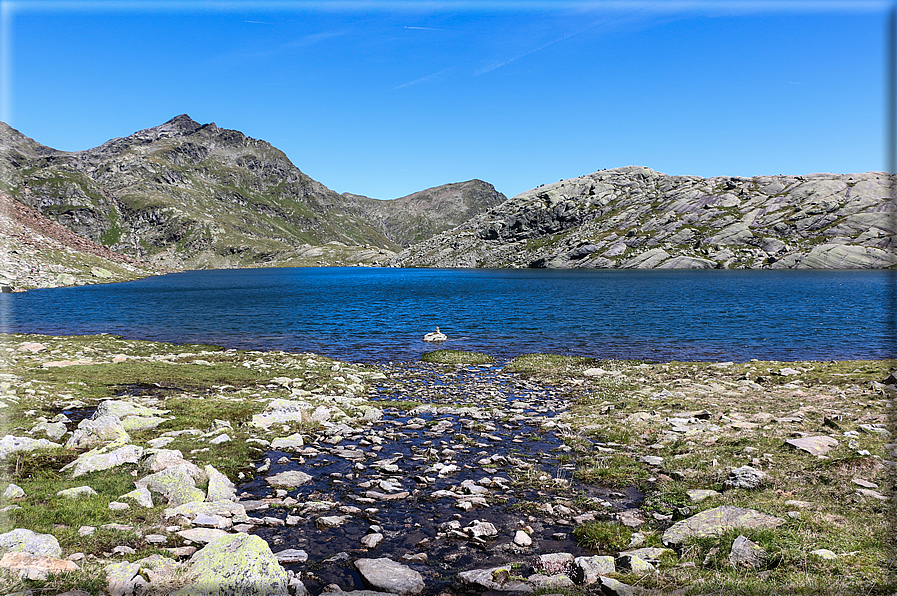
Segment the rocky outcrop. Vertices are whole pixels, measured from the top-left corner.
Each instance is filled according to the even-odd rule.
[[[813,174],[802,176],[715,177],[670,176],[642,167],[633,166],[607,170],[539,187],[516,196],[451,231],[442,233],[403,251],[390,261],[391,266],[419,267],[652,268],[885,268],[897,265],[893,248],[897,243],[897,203],[892,199],[897,183],[895,176],[876,172],[860,174]]]

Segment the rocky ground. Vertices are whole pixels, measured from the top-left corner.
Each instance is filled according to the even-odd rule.
[[[840,362],[652,363],[528,355],[503,364],[463,352],[422,362],[372,366],[344,363],[309,354],[223,350],[211,346],[159,344],[113,338],[4,335],[0,456],[7,464],[0,524],[0,580],[4,593],[141,594],[469,593],[480,592],[634,594],[893,593],[894,529],[891,502],[896,451],[889,420],[893,399],[893,361]]]
[[[0,285],[6,292],[25,289],[126,281],[161,273],[162,270],[115,252],[78,235],[46,218],[41,214],[0,192]]]

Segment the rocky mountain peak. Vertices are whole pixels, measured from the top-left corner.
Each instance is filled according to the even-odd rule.
[[[187,114],[180,114],[163,124],[154,128],[160,131],[167,131],[185,133],[192,133],[202,127],[202,125],[195,121]]]

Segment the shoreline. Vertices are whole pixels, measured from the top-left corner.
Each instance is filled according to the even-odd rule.
[[[897,445],[893,436],[893,391],[881,383],[897,367],[897,360],[715,363],[597,361],[567,357],[517,358],[509,365],[452,363],[351,364],[312,354],[230,350],[195,344],[177,345],[100,336],[46,336],[3,334],[2,435],[67,443],[84,430],[84,421],[52,422],[59,412],[88,410],[105,401],[117,402],[127,438],[94,436],[95,443],[37,451],[23,470],[18,452],[5,453],[8,482],[22,486],[24,497],[4,497],[3,507],[19,506],[0,522],[0,534],[19,527],[57,536],[60,560],[70,559],[82,569],[59,580],[58,587],[105,586],[112,561],[141,561],[141,554],[164,553],[179,574],[195,569],[185,546],[202,550],[197,517],[181,514],[164,520],[167,496],[152,490],[153,507],[146,508],[122,496],[150,471],[146,462],[154,450],[178,449],[188,465],[211,466],[236,485],[233,504],[245,503],[247,522],[230,514],[227,536],[263,536],[272,555],[303,536],[308,563],[282,563],[289,581],[302,581],[316,594],[322,587],[319,568],[338,570],[313,548],[317,539],[346,543],[350,560],[388,556],[427,578],[423,594],[436,589],[457,593],[487,589],[466,583],[456,572],[507,568],[528,587],[553,586],[576,592],[594,590],[603,577],[652,593],[766,593],[812,589],[824,595],[892,591],[891,500]],[[460,515],[459,536],[422,522],[428,540],[411,547],[389,532],[393,512],[408,504],[432,503]],[[675,538],[670,532],[676,525],[727,506],[753,511],[779,520],[766,529],[735,526],[701,538]],[[516,439],[551,441],[540,457],[487,464],[489,481],[471,494],[462,490],[461,478],[480,478],[477,452],[496,455]],[[129,446],[143,451],[137,459],[75,478],[59,469],[98,449],[111,453]],[[414,464],[415,451],[398,461],[400,477],[371,464],[388,457],[401,436],[442,445],[451,452]],[[284,455],[308,461],[285,465],[315,478],[304,487],[279,487],[259,481],[285,468],[274,460]],[[76,527],[59,528],[53,510],[95,519],[93,538],[80,536]],[[359,524],[385,527],[377,546],[364,546],[347,539]],[[316,460],[350,457],[341,477],[319,475]],[[498,532],[475,540],[465,528],[486,516]],[[84,485],[94,488],[99,495],[70,501],[55,492]],[[447,576],[436,561],[457,552],[463,565]],[[817,456],[789,441],[817,438],[825,452]],[[738,559],[731,546],[751,542],[758,559]],[[613,565],[587,582],[584,565],[600,562]],[[555,568],[542,556],[566,551],[572,554]],[[618,500],[629,486],[644,495],[638,503]],[[303,505],[314,498],[333,503],[315,513]],[[100,528],[104,523],[132,525],[124,534]],[[8,580],[7,590],[40,585],[31,581]],[[321,518],[345,517],[343,524],[323,529]],[[250,513],[246,506],[267,500],[267,513]],[[458,471],[420,473],[435,463]],[[202,491],[212,491],[208,476],[195,484]],[[395,500],[393,490],[397,480],[407,495]],[[101,555],[122,546],[126,548],[110,559]],[[569,542],[557,542],[551,534],[567,534]],[[308,404],[291,412],[286,403]]]

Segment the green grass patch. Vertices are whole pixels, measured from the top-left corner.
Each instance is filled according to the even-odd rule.
[[[632,531],[621,523],[606,521],[590,521],[576,527],[573,532],[573,536],[579,544],[585,548],[603,553],[615,553],[627,548],[631,539]]]
[[[425,354],[421,357],[421,361],[429,363],[444,364],[472,365],[489,364],[494,362],[494,358],[486,353],[452,350],[437,350]]]
[[[594,458],[577,469],[574,474],[576,479],[585,482],[610,486],[618,487],[635,485],[649,477],[649,473],[645,466],[631,457],[620,454],[613,454],[606,457]]]

